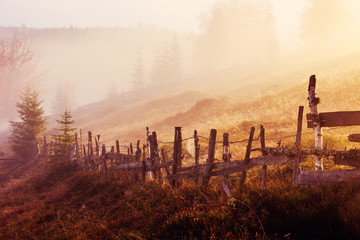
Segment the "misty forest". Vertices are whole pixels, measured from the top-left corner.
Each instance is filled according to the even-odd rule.
[[[4,1],[0,5],[0,239],[360,239],[360,94],[360,3],[355,0],[207,0],[192,1],[136,0],[127,2],[107,0],[69,1]]]

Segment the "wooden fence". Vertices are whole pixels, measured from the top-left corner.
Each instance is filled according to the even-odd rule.
[[[307,126],[314,129],[315,139],[315,149],[305,149],[301,147],[302,123],[304,107],[300,106],[298,112],[296,140],[294,148],[274,147],[266,147],[265,128],[261,125],[258,139],[254,140],[255,128],[250,129],[249,138],[241,141],[247,141],[244,158],[240,160],[231,160],[229,134],[224,133],[222,142],[217,141],[217,129],[211,129],[208,139],[206,163],[200,164],[199,160],[200,152],[199,137],[196,130],[190,138],[182,139],[182,127],[175,127],[175,132],[173,144],[173,153],[170,157],[164,149],[160,149],[156,132],[150,133],[147,127],[147,143],[141,146],[139,139],[134,147],[131,142],[125,153],[121,153],[118,139],[108,152],[105,145],[100,146],[100,135],[93,137],[91,132],[88,132],[88,140],[86,145],[79,144],[77,135],[75,135],[76,141],[73,146],[70,156],[71,160],[76,162],[86,170],[98,171],[105,176],[113,172],[126,171],[131,175],[134,181],[156,180],[162,183],[166,181],[175,187],[180,185],[183,179],[191,179],[195,183],[207,187],[212,178],[223,176],[225,180],[231,174],[239,173],[240,187],[244,186],[246,179],[247,171],[255,167],[262,167],[261,187],[266,185],[267,166],[289,164],[293,166],[292,184],[315,185],[319,183],[324,184],[350,180],[360,183],[360,171],[356,169],[342,172],[337,171],[329,172],[316,171],[300,172],[299,165],[311,155],[315,156],[315,170],[323,170],[322,158],[327,157],[333,159],[336,164],[351,166],[356,168],[360,167],[360,151],[355,149],[336,151],[322,149],[322,127],[357,125],[360,124],[360,112],[318,113],[317,105],[319,101],[315,94],[316,76],[312,75],[309,82],[309,98],[310,114],[307,114]],[[189,166],[183,166],[183,143],[185,141],[193,140],[194,150],[193,164]],[[216,144],[222,144],[222,159],[215,159]],[[46,137],[44,139],[44,146],[41,156],[46,157],[48,154]],[[360,135],[349,135],[349,140],[360,141]],[[252,148],[255,140],[260,140],[260,148]],[[251,154],[256,151],[261,153],[252,158]]]

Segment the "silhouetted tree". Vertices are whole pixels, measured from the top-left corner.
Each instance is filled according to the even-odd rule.
[[[34,53],[30,46],[30,42],[25,39],[20,38],[15,34],[11,40],[0,40],[0,103],[1,101],[0,110],[0,118],[13,118],[16,114],[15,102],[17,101],[16,97],[19,93],[19,89],[23,89],[23,85],[29,85],[32,79],[35,66],[34,61]]]
[[[56,160],[60,160],[62,161],[69,160],[71,148],[73,143],[75,142],[75,137],[72,133],[77,129],[71,126],[76,122],[71,118],[73,117],[69,110],[65,110],[65,111],[61,116],[60,120],[56,120],[60,127],[56,130],[60,131],[60,134],[55,136],[57,140],[54,146],[54,155],[50,157],[52,158],[50,159]]]
[[[138,52],[138,55],[134,65],[132,74],[133,78],[133,80],[132,82],[134,90],[138,90],[144,88],[145,86],[144,75],[145,75],[143,62],[142,57],[140,52]]]
[[[180,46],[178,42],[178,38],[175,34],[170,45],[166,40],[161,51],[157,51],[154,59],[152,68],[151,77],[152,84],[156,85],[160,85],[168,83],[173,83],[178,81],[182,79],[183,75],[182,62],[182,55]]]
[[[270,7],[269,3],[262,0],[255,0],[251,1],[245,0],[223,0],[214,5],[210,12],[202,17],[201,24],[201,33],[196,41],[196,45],[198,52],[199,62],[203,63],[203,68],[216,70],[236,66],[240,64],[255,62],[275,57],[278,51],[278,46],[275,28],[275,19]]]
[[[52,103],[52,113],[55,114],[62,114],[67,108],[67,110],[71,110],[74,105],[74,94],[73,87],[70,82],[66,81],[60,83],[57,88],[56,91],[54,99]]]
[[[357,23],[357,18],[358,12],[353,12],[351,8],[357,5],[353,4],[358,0],[350,0],[346,1],[340,0],[310,0],[310,5],[303,10],[302,17],[302,21],[301,32],[305,45],[312,50],[333,50],[337,48],[343,48],[352,41],[358,40],[360,31]]]
[[[19,114],[20,122],[11,122],[12,129],[12,133],[9,139],[10,144],[13,151],[18,155],[24,158],[29,157],[33,157],[36,152],[37,143],[37,139],[40,135],[45,129],[45,121],[43,108],[41,106],[41,102],[38,98],[38,93],[34,91],[29,88],[27,88],[24,93],[21,93],[20,102],[16,103],[16,106]]]

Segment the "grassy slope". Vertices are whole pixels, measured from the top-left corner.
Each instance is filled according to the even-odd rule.
[[[360,230],[358,223],[360,219],[360,211],[358,204],[360,193],[357,188],[350,186],[327,189],[290,189],[288,185],[291,174],[291,168],[269,168],[269,189],[256,189],[260,173],[256,170],[249,174],[249,189],[241,194],[237,189],[237,177],[233,176],[231,187],[233,195],[239,201],[230,207],[223,192],[217,188],[219,183],[215,180],[213,188],[206,190],[188,185],[176,190],[155,183],[139,184],[131,184],[127,178],[106,180],[88,173],[78,172],[67,166],[48,167],[48,168],[18,182],[1,188],[1,195],[7,197],[0,200],[0,239],[139,239],[181,237],[208,239],[212,237],[234,239],[241,237],[261,238],[264,231],[269,238],[281,238],[290,232],[290,238],[300,239],[359,238]],[[230,140],[247,138],[250,127],[254,125],[265,124],[267,137],[278,137],[295,133],[297,109],[299,105],[307,106],[307,74],[302,73],[293,77],[300,80],[294,85],[279,89],[276,84],[266,92],[267,96],[254,96],[240,100],[231,95],[226,98],[209,98],[196,94],[185,95],[187,100],[192,96],[197,96],[182,105],[184,95],[162,99],[148,103],[138,103],[138,108],[127,108],[124,115],[123,109],[116,110],[111,106],[102,113],[96,111],[101,118],[88,123],[89,116],[79,115],[80,123],[92,128],[104,135],[109,133],[109,139],[119,136],[127,141],[139,137],[142,133],[143,123],[148,123],[151,128],[158,131],[158,136],[163,140],[172,140],[173,126],[179,125],[184,127],[184,138],[192,133],[192,129],[198,129],[200,133],[206,137],[211,127],[217,128],[219,138],[222,132],[230,132]],[[341,67],[328,69],[318,73],[317,93],[322,102],[319,107],[321,111],[348,110],[356,110],[360,104],[359,87],[359,69],[350,67]],[[350,145],[345,141],[346,135],[360,130],[357,126],[335,130],[325,134],[325,142],[329,147],[341,149]],[[129,129],[128,124],[143,115],[152,119],[148,122],[132,123],[131,127],[136,126],[139,130]],[[231,148],[234,157],[242,158],[243,145],[239,144]],[[311,137],[304,136],[304,146],[313,146]],[[283,139],[283,144],[293,145],[293,139]],[[270,144],[275,144],[278,139],[274,139]],[[199,101],[193,106],[193,100]],[[201,146],[207,146],[205,140]],[[328,168],[334,167],[329,163]]]
[[[0,198],[0,239],[240,239],[283,239],[286,234],[289,239],[356,239],[360,237],[360,225],[359,189],[350,185],[340,187],[309,189],[291,189],[282,182],[290,177],[291,169],[287,168],[269,171],[269,177],[274,184],[267,189],[256,188],[258,181],[253,180],[245,192],[239,192],[236,187],[231,189],[236,201],[229,201],[215,182],[210,189],[204,189],[187,184],[176,190],[167,185],[162,186],[156,183],[132,184],[125,175],[107,180],[95,174],[76,171],[73,166],[60,165],[48,167],[41,175],[33,175],[23,181],[1,189],[1,195],[7,198]]]

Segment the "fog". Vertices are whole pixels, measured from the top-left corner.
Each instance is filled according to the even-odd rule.
[[[14,75],[12,79],[23,78],[8,91],[12,96],[16,96],[27,85],[35,86],[41,97],[47,114],[56,113],[56,104],[60,104],[59,98],[66,99],[67,105],[73,108],[129,92],[143,90],[154,91],[162,88],[161,94],[171,93],[177,87],[182,90],[196,86],[198,91],[208,90],[203,82],[214,76],[221,76],[222,71],[241,70],[251,66],[258,66],[259,73],[263,68],[277,66],[288,59],[299,59],[314,58],[323,59],[357,53],[360,34],[359,19],[360,4],[354,0],[341,1],[337,0],[277,1],[248,0],[200,1],[196,3],[192,1],[156,1],[152,4],[136,1],[130,4],[119,4],[109,0],[98,8],[92,2],[84,1],[66,9],[67,17],[58,13],[65,9],[61,7],[53,17],[50,13],[56,8],[49,3],[43,4],[41,2],[29,7],[29,11],[22,18],[8,13],[26,1],[16,1],[16,4],[6,0],[0,4],[0,39],[3,43],[10,42],[14,35],[32,42],[28,45],[34,54],[32,73]],[[6,82],[6,70],[0,70],[0,87],[3,92],[10,83]],[[14,119],[14,114],[8,116],[9,111],[3,111],[1,118],[3,129],[9,119]],[[15,106],[14,97],[2,98],[2,105]],[[97,15],[88,21],[86,10]],[[122,18],[116,18],[116,8],[123,13]],[[33,13],[47,18],[40,22]],[[82,19],[76,18],[76,13],[80,8]],[[146,8],[152,9],[153,14],[145,13]],[[235,76],[226,76],[226,78],[240,80]],[[224,88],[219,78],[219,88]],[[198,85],[192,84],[198,80],[202,82]],[[109,16],[105,15],[110,8]],[[137,13],[130,15],[131,10]]]

